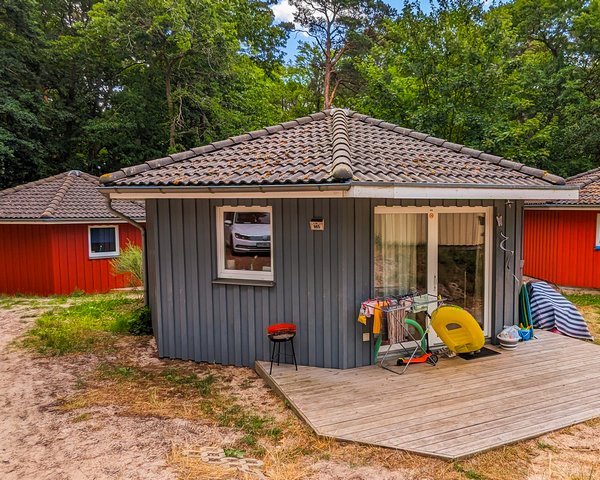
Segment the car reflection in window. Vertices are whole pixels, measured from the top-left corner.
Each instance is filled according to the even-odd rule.
[[[271,247],[270,224],[270,213],[266,212],[235,212],[226,217],[225,222],[225,237],[227,245],[231,250],[231,253],[236,256],[246,254],[270,254]]]

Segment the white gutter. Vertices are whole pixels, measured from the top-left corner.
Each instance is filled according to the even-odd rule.
[[[0,220],[0,224],[16,224],[39,225],[75,225],[98,224],[104,224],[108,225],[115,224],[120,224],[131,223],[127,221],[115,219],[93,219],[71,220],[56,220],[52,219],[46,220],[21,218],[4,218]],[[139,222],[144,223],[145,219],[134,219]]]
[[[471,186],[467,187],[445,186],[405,186],[401,185],[387,186],[369,186],[357,185],[350,188],[351,197],[358,198],[382,198],[405,199],[485,199],[493,200],[498,199],[525,200],[579,200],[579,188],[561,187],[552,187],[534,188]]]
[[[568,204],[564,205],[556,204],[525,204],[525,210],[549,210],[572,211],[579,211],[586,210],[593,211],[600,210],[600,204],[593,205],[591,204],[584,204],[578,205]]]
[[[575,186],[521,187],[509,186],[505,187],[478,185],[459,187],[455,185],[423,185],[381,184],[369,185],[353,183],[346,185],[306,188],[287,185],[276,186],[194,187],[106,187],[99,189],[111,199],[126,200],[161,199],[175,198],[184,199],[231,199],[246,198],[259,199],[282,198],[380,198],[403,199],[476,199],[545,200],[579,200],[579,189]]]

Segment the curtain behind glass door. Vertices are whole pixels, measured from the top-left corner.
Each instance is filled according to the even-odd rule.
[[[394,295],[401,295],[417,291],[427,291],[427,213],[391,213],[391,214],[375,214],[375,296]]]

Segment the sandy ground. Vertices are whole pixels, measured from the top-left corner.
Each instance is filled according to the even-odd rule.
[[[38,357],[11,344],[33,323],[32,311],[24,307],[10,310],[0,309],[0,480],[87,479],[176,479],[176,473],[166,461],[174,446],[222,446],[232,441],[230,430],[198,421],[123,415],[116,407],[97,407],[64,412],[60,407],[62,401],[76,392],[79,381],[97,367],[99,359],[90,355],[55,357]],[[593,421],[550,434],[522,445],[530,451],[528,473],[517,477],[531,480],[551,480],[600,479],[600,421]],[[312,461],[308,456],[304,463],[302,478],[325,480],[410,480],[447,477],[430,474],[431,459],[416,459],[392,471],[378,466],[354,466],[334,460]],[[292,415],[251,370],[231,367],[211,367],[198,365],[197,368],[220,368],[223,378],[230,382],[238,398],[246,404],[260,405],[262,409],[276,415]],[[163,366],[167,363],[156,358],[154,345],[146,341],[130,352],[138,365]],[[511,478],[504,475],[487,475],[479,477],[456,474],[450,467],[447,473],[452,478]],[[492,470],[503,471],[498,458],[491,456]],[[292,477],[279,475],[287,480]]]
[[[202,437],[208,427],[189,421],[117,416],[110,409],[94,411],[93,421],[78,422],[77,417],[82,412],[64,413],[56,410],[57,403],[75,388],[78,372],[89,367],[82,362],[73,366],[68,358],[34,358],[28,353],[9,344],[31,324],[31,319],[21,319],[22,310],[0,311],[0,425],[0,479],[44,479],[175,479],[175,474],[167,466],[165,459],[173,442],[190,442]]]

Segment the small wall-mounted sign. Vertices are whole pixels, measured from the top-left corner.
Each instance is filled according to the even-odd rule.
[[[309,221],[310,226],[311,231],[324,231],[324,220],[321,218],[314,218]]]

